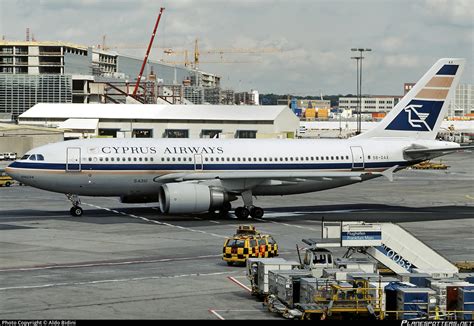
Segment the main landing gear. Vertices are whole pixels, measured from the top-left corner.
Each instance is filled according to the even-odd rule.
[[[246,219],[250,216],[253,218],[262,218],[264,214],[264,210],[263,209],[259,207],[253,206],[253,200],[251,191],[246,191],[242,193],[242,197],[244,202],[244,206],[236,208],[234,212],[237,218],[240,219]]]
[[[80,200],[78,196],[73,194],[68,194],[66,195],[68,199],[69,200],[70,200],[73,206],[70,210],[70,214],[75,217],[77,217],[82,216],[83,212],[83,210],[79,205],[81,204]]]

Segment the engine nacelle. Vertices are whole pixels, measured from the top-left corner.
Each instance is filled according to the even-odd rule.
[[[121,202],[124,203],[131,203],[129,204],[138,203],[145,203],[158,202],[159,200],[157,195],[153,195],[125,195],[120,197]]]
[[[223,207],[224,203],[228,201],[228,197],[227,193],[220,189],[198,184],[190,183],[172,183],[168,184],[164,184],[160,187],[159,194],[159,199],[161,211],[164,213],[181,213],[186,214],[206,212],[212,210],[216,210]]]

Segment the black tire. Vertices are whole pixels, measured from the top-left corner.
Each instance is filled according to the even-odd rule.
[[[232,207],[230,202],[225,202],[222,208],[222,210],[226,211],[228,212],[232,210]]]
[[[232,266],[233,264],[233,262],[228,261],[227,264],[228,266]]]
[[[5,185],[6,187],[10,187],[11,183],[10,182],[6,182]]]
[[[258,219],[262,218],[264,214],[264,210],[262,208],[258,207],[254,207],[250,210],[250,214],[252,218],[258,218]]]
[[[82,216],[83,212],[82,208],[78,206],[77,206],[70,208],[70,214],[75,217],[77,217]]]
[[[250,213],[250,212],[247,208],[243,207],[239,207],[235,209],[235,214],[238,219],[247,219],[249,217]]]

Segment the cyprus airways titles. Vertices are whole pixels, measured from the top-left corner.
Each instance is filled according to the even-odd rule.
[[[194,146],[189,146],[187,147],[166,147],[162,153],[165,154],[224,154],[224,151],[222,147],[214,147],[210,146],[206,147]],[[155,146],[147,147],[135,147],[133,146],[129,147],[121,146],[117,147],[113,146],[108,146],[104,147],[101,147],[100,150],[103,154],[156,154],[160,152]],[[96,148],[89,149],[90,153],[97,154],[99,150]]]

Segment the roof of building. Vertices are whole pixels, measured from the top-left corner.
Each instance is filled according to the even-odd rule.
[[[0,41],[0,46],[62,46],[81,49],[82,50],[87,50],[87,46],[71,43],[59,41]]]
[[[29,129],[27,130],[44,131],[58,133],[62,133],[62,131],[58,130],[55,128],[42,127],[26,125],[19,125],[11,123],[0,123],[0,132],[4,132],[22,130]]]
[[[283,105],[277,106],[225,105],[170,105],[148,104],[81,104],[59,103],[50,104],[42,103],[34,106],[19,116],[19,121],[33,119],[67,119],[71,118],[80,119],[110,119],[114,120],[118,119],[137,120],[194,120],[221,121],[225,120],[244,121],[270,121],[274,120],[281,114],[286,111],[291,112],[287,106]]]

